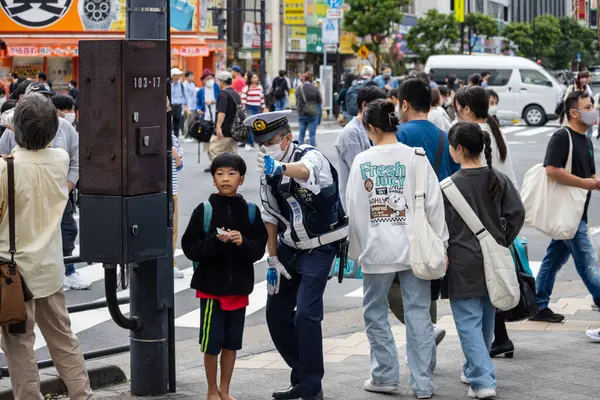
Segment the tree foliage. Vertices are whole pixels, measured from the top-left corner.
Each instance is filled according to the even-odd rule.
[[[379,62],[382,46],[386,39],[392,32],[392,24],[400,24],[404,16],[400,8],[405,5],[410,4],[413,0],[344,0],[350,6],[350,10],[344,14],[344,28],[346,31],[353,32],[359,37],[366,39],[366,44],[369,49],[375,53]]]
[[[560,17],[559,23],[561,34],[554,46],[554,53],[548,57],[547,63],[555,69],[566,69],[570,67],[571,63],[576,61],[577,53],[581,53],[583,63],[588,64],[592,63],[598,54],[596,33],[594,31],[579,24],[569,17]]]
[[[559,19],[549,14],[544,15],[541,15],[535,18],[535,30],[532,26],[533,34],[533,53],[530,57],[546,59],[554,54],[554,46],[558,40],[561,34]]]
[[[502,34],[506,40],[510,42],[509,48],[519,55],[525,57],[530,57],[533,52],[532,26],[528,23],[514,22],[510,22],[503,30]]]
[[[499,34],[498,23],[493,17],[480,13],[472,12],[474,13],[468,13],[465,18],[465,25],[473,34],[483,36],[487,39],[491,38]],[[471,43],[469,46],[469,54],[473,48]]]
[[[421,60],[426,60],[429,56],[437,54],[450,54],[455,52],[453,51],[460,36],[459,25],[452,14],[443,14],[434,9],[430,9],[425,16],[417,20],[417,24],[409,31],[406,37],[408,47],[416,53]]]

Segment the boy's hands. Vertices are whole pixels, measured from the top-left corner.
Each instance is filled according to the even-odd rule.
[[[216,234],[217,239],[225,243],[230,242],[240,247],[244,239],[239,231],[231,230],[225,230],[225,228],[218,228],[217,231],[217,236]]]

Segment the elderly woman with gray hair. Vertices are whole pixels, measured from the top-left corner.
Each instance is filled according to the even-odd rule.
[[[15,399],[42,399],[40,392],[40,381],[34,348],[35,338],[34,328],[37,324],[47,344],[50,354],[59,374],[67,388],[71,399],[84,400],[93,398],[89,380],[80,346],[70,327],[70,321],[65,302],[63,287],[63,277],[64,271],[61,234],[61,220],[68,196],[67,174],[69,169],[69,156],[63,149],[47,147],[56,135],[59,123],[56,109],[51,100],[39,94],[33,93],[21,98],[15,110],[13,121],[17,146],[12,153],[14,160],[14,176],[16,243],[15,260],[34,297],[26,305],[28,317],[24,333],[11,333],[6,325],[1,328],[1,347],[5,354]],[[9,220],[7,210],[8,185],[6,160],[0,159],[0,258],[9,259]]]

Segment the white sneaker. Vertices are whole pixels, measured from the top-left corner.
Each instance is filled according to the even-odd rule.
[[[185,143],[194,143],[196,140],[190,137],[186,138],[184,140]]]
[[[180,268],[174,267],[174,278],[177,279],[183,279],[185,274],[184,273],[184,272],[179,269]]]
[[[586,335],[594,342],[600,343],[600,329],[591,329],[586,332]]]
[[[461,375],[460,379],[463,384],[469,384],[469,382],[464,372],[465,371],[461,371]]]
[[[368,379],[364,382],[363,389],[369,392],[380,393],[390,393],[395,392],[399,389],[397,384],[374,384],[371,379]]]
[[[86,290],[91,288],[92,283],[87,281],[82,278],[79,272],[75,271],[75,272],[69,275],[64,277],[64,281],[63,286],[66,288],[76,290]]]
[[[253,148],[254,147],[249,144],[246,144],[245,146],[245,150],[247,151],[251,151]]]
[[[491,398],[496,396],[496,390],[491,388],[484,388],[476,390],[469,388],[468,396],[471,398],[475,398],[482,399]]]
[[[446,331],[442,328],[438,326],[435,324],[433,324],[434,337],[436,345],[436,346],[440,344],[445,337],[446,335]]]

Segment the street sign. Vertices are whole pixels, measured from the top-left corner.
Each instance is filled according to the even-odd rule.
[[[579,63],[582,61],[582,56],[580,52],[577,52],[576,58],[576,62]]]
[[[333,19],[324,19],[322,26],[322,40],[323,44],[337,44],[339,41],[339,20]]]
[[[343,4],[343,0],[327,0],[327,4],[329,7],[330,8],[340,8]]]
[[[326,15],[327,19],[342,19],[344,14],[344,13],[343,9],[339,8],[331,8],[327,10],[327,14]]]
[[[370,50],[364,45],[362,45],[357,52],[357,53],[362,59],[366,59],[369,55],[370,54]]]
[[[325,47],[325,51],[330,52],[335,52],[339,49],[338,48],[337,44],[327,44],[323,47]]]
[[[454,7],[455,19],[457,22],[464,23],[465,11],[465,0],[454,0]]]

